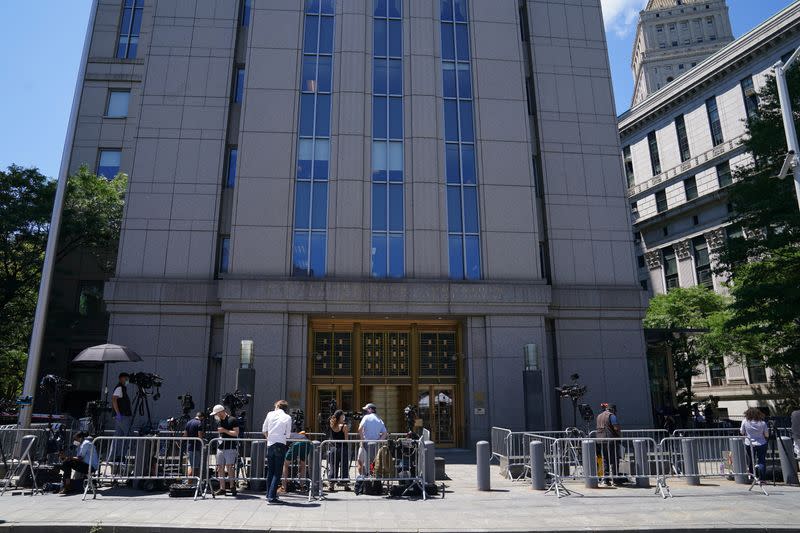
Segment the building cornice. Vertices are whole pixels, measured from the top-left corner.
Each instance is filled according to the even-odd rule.
[[[761,52],[771,49],[780,44],[784,37],[800,31],[800,2],[797,2],[778,13],[749,32],[712,55],[661,89],[653,93],[641,102],[618,117],[620,136],[625,138],[692,98],[698,93],[726,76],[729,72],[739,68]]]

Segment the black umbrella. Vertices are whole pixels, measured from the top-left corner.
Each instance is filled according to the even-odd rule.
[[[90,347],[82,351],[72,362],[76,363],[85,362],[113,363],[114,362],[135,362],[143,360],[136,352],[124,346],[112,344],[101,345]]]

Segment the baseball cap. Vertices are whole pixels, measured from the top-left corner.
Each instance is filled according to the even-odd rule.
[[[367,403],[362,409],[362,410],[366,410],[370,409],[377,410],[377,406],[373,403]]]
[[[212,412],[211,411],[212,416],[216,415],[225,410],[224,406],[218,404],[213,407]]]

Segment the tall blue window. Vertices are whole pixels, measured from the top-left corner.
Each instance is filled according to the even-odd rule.
[[[404,259],[403,128],[402,13],[401,0],[373,0],[373,38],[373,132],[372,155],[372,218],[371,273],[373,277],[402,277],[404,273]]]
[[[245,74],[245,67],[238,67],[236,71],[234,83],[233,100],[234,103],[241,103],[243,99],[244,90]]]
[[[226,188],[233,188],[235,185],[238,154],[238,148],[235,146],[233,146],[228,148],[228,155],[226,169]]]
[[[324,276],[326,269],[328,187],[330,151],[330,128],[333,46],[334,31],[334,0],[305,0],[305,11],[303,54],[300,99],[299,133],[295,191],[295,211],[292,260],[293,265],[292,272],[294,276]]]
[[[251,0],[241,0],[241,13],[240,20],[241,26],[245,27],[249,26],[251,14],[251,10],[252,4]]]
[[[448,230],[449,270],[451,279],[481,279],[480,257],[480,235],[478,211],[477,176],[475,162],[474,127],[467,0],[440,0],[443,73],[444,120]]]
[[[116,57],[120,59],[131,59],[136,58],[137,50],[142,18],[144,0],[124,0],[122,17],[120,23],[118,45],[116,53]]]

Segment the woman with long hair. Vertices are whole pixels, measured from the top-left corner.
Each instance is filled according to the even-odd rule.
[[[769,430],[765,420],[765,414],[759,408],[751,407],[746,410],[744,414],[745,420],[742,421],[740,428],[740,434],[745,437],[745,445],[749,447],[748,461],[751,465],[751,470],[756,478],[760,480],[764,479],[766,472],[766,459],[767,445],[769,434]],[[755,458],[756,465],[754,470],[752,467],[753,458]]]
[[[329,420],[330,440],[339,441],[334,444],[333,449],[329,451],[328,464],[329,489],[331,492],[335,491],[335,480],[340,480],[340,483],[344,483],[345,490],[349,490],[349,455],[348,444],[344,441],[348,440],[348,434],[350,429],[343,411],[340,409],[335,411]]]

